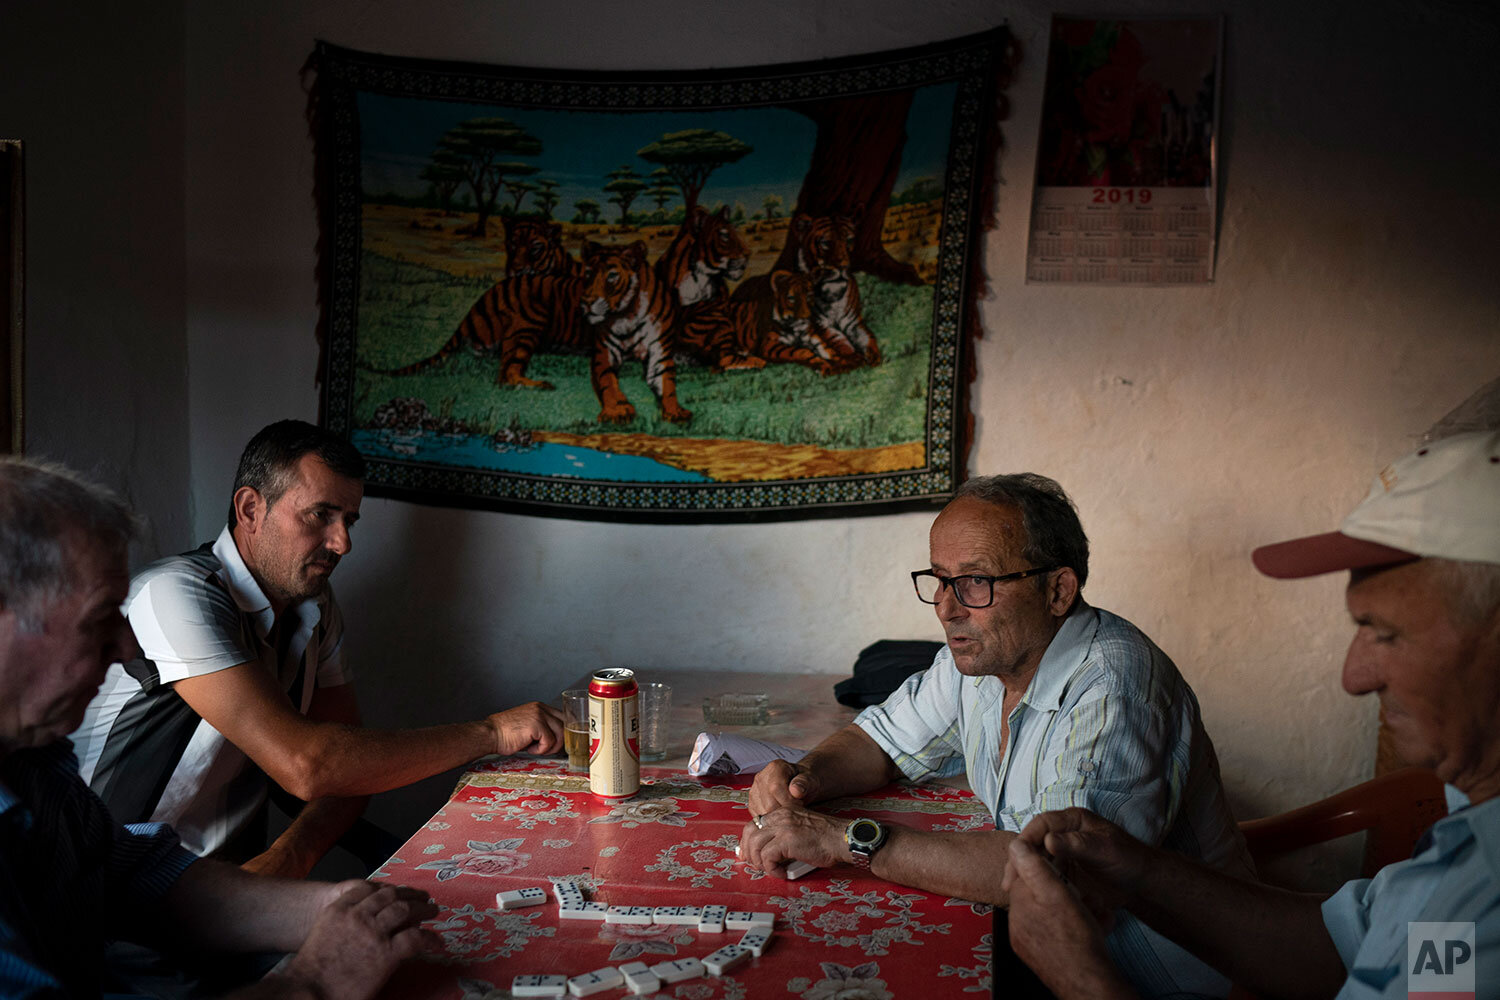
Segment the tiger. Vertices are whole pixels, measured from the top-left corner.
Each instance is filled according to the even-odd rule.
[[[881,357],[877,341],[863,320],[860,296],[850,264],[849,246],[856,232],[849,218],[838,216],[815,217],[797,211],[789,225],[788,234],[796,270],[811,277],[815,290],[814,321],[815,334],[844,368],[856,367],[862,364],[879,365]]]
[[[727,284],[741,279],[748,262],[748,253],[740,236],[730,221],[727,206],[712,214],[696,204],[654,266],[657,278],[673,292],[678,307],[687,307],[709,302],[727,294]]]
[[[541,347],[582,352],[590,347],[590,334],[579,311],[583,269],[561,246],[559,229],[555,250],[548,250],[550,271],[528,271],[540,265],[534,261],[522,265],[520,273],[509,274],[482,294],[459,323],[453,335],[436,353],[418,362],[384,373],[399,376],[417,373],[437,365],[466,345],[477,355],[498,353],[500,359],[495,382],[502,387],[523,386],[546,390],[554,388],[550,381],[529,379],[524,373],[532,355]],[[508,256],[508,269],[516,265],[520,257]],[[507,242],[513,231],[507,228]]]
[[[714,312],[697,318],[686,324],[687,338],[678,345],[718,371],[762,368],[768,363],[801,363],[826,375],[838,370],[830,360],[817,354],[812,330],[813,284],[805,274],[779,269],[766,275],[754,275],[739,285],[729,300]]]
[[[618,371],[626,356],[644,361],[644,377],[659,402],[664,419],[682,424],[691,420],[692,414],[677,401],[672,339],[676,311],[673,295],[648,264],[646,244],[640,240],[622,248],[588,242],[584,246],[581,312],[593,330],[592,383],[602,407],[597,420],[602,423],[624,423],[634,419],[636,411],[619,386]]]
[[[578,264],[569,258],[563,246],[562,226],[555,222],[544,223],[532,220],[506,217],[502,219],[505,238],[506,277],[563,273]]]

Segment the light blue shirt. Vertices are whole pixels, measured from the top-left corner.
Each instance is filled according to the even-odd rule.
[[[1027,690],[1008,717],[1009,742],[1001,756],[1000,743],[1004,688],[999,678],[962,676],[945,645],[927,671],[914,675],[883,704],[865,709],[855,720],[912,781],[966,773],[971,788],[993,813],[998,828],[1017,833],[1037,813],[1076,806],[1090,809],[1144,841],[1172,849],[1236,875],[1252,877],[1253,868],[1223,792],[1215,750],[1202,726],[1197,699],[1170,659],[1130,622],[1079,601],[1048,647]],[[1228,981],[1124,912],[1107,942],[1112,955],[1139,991],[1150,996],[1226,994]]]
[[[1475,997],[1500,996],[1500,799],[1491,799],[1471,807],[1458,789],[1447,787],[1451,814],[1437,822],[1419,843],[1414,858],[1383,867],[1372,879],[1357,879],[1346,884],[1322,905],[1323,921],[1349,973],[1338,998],[1407,997],[1407,974],[1416,958],[1408,953],[1408,922],[1474,923]]]

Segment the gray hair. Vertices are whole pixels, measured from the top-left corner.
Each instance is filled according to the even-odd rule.
[[[1021,512],[1026,539],[1022,555],[1035,566],[1068,567],[1073,570],[1081,590],[1088,576],[1088,541],[1072,501],[1056,481],[1033,472],[976,477],[968,480],[955,491],[953,500],[968,497],[1003,506],[1015,507]],[[1045,586],[1045,578],[1038,578],[1040,585]]]
[[[0,458],[0,609],[14,611],[21,626],[29,631],[39,630],[45,604],[75,587],[76,558],[91,545],[123,560],[139,526],[128,506],[112,491],[88,481],[60,464],[10,457]]]
[[[353,445],[330,430],[299,420],[287,419],[268,425],[252,438],[241,455],[232,490],[232,495],[245,485],[255,489],[271,508],[294,483],[293,472],[304,454],[313,454],[337,475],[362,482],[367,474],[363,455]],[[232,499],[226,522],[232,530],[236,524],[236,512]]]
[[[1446,592],[1449,607],[1456,622],[1467,625],[1486,621],[1500,609],[1500,565],[1484,562],[1431,558],[1433,577]]]

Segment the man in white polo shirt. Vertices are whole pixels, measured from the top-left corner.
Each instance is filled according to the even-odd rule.
[[[365,463],[353,446],[317,426],[290,420],[271,424],[252,439],[240,459],[228,522],[216,542],[148,566],[132,580],[126,612],[143,656],[113,667],[73,737],[82,775],[120,821],[172,823],[188,849],[240,861],[253,871],[302,877],[357,819],[369,794],[396,788],[490,753],[553,752],[562,745],[561,713],[535,701],[473,722],[385,732],[362,727],[343,647],[343,620],[327,580],[350,545],[350,531],[359,515]],[[267,794],[266,777],[306,804],[286,831],[267,847],[259,820]]]

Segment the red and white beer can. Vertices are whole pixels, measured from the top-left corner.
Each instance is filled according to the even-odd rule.
[[[633,671],[625,668],[608,668],[594,672],[589,687],[590,789],[593,796],[606,801],[617,801],[633,797],[640,788],[638,690]]]

